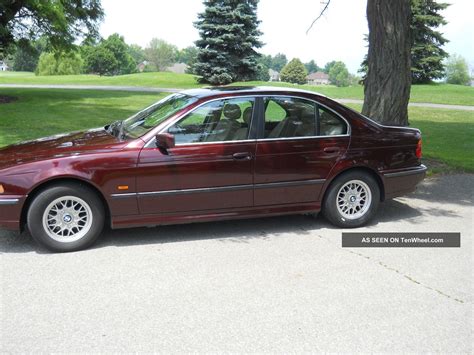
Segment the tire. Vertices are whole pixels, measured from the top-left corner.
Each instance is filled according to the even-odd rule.
[[[96,193],[87,187],[78,183],[66,183],[47,188],[39,193],[30,204],[27,214],[27,224],[32,237],[41,245],[54,252],[69,252],[84,249],[92,245],[96,240],[103,229],[105,217],[103,203]]]
[[[359,171],[349,171],[336,178],[329,187],[324,199],[322,212],[326,219],[336,226],[344,228],[353,228],[362,226],[371,220],[377,210],[380,200],[380,189],[378,184],[374,177],[367,173]]]

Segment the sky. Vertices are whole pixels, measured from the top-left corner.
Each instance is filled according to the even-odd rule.
[[[366,14],[366,0],[332,0],[324,16],[318,20],[311,30],[306,34],[307,29],[324,6],[324,0],[260,0],[257,14],[261,23],[259,28],[263,33],[261,40],[266,44],[260,49],[261,53],[274,55],[280,52],[286,54],[289,60],[296,57],[307,63],[313,58],[320,67],[332,60],[340,60],[346,63],[350,72],[356,73],[367,50],[363,35],[368,33]],[[199,36],[193,25],[198,13],[203,11],[204,7],[201,0],[176,0],[168,1],[146,0],[101,0],[106,15],[99,32],[104,37],[116,32],[124,36],[127,43],[134,43],[145,47],[153,37],[164,39],[180,48],[190,46]],[[439,29],[450,42],[444,48],[449,53],[456,53],[464,57],[474,69],[474,0],[445,0],[453,5],[441,13],[449,23]]]

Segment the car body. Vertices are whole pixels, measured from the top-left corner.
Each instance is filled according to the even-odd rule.
[[[188,90],[172,95],[128,120],[118,123],[120,133],[115,134],[112,126],[50,137],[17,144],[0,149],[0,227],[19,231],[27,224],[33,236],[40,226],[27,223],[39,224],[42,218],[45,229],[49,223],[64,225],[75,216],[64,212],[67,208],[76,214],[75,207],[54,207],[61,211],[62,221],[57,211],[43,216],[28,216],[35,201],[55,187],[67,185],[71,192],[83,188],[96,196],[103,221],[113,228],[159,225],[301,213],[315,213],[321,210],[333,185],[345,174],[356,174],[351,181],[361,181],[362,185],[347,185],[339,195],[341,208],[350,208],[360,192],[372,184],[376,192],[370,191],[371,217],[378,202],[411,192],[425,176],[426,167],[421,164],[421,135],[418,129],[383,126],[325,96],[306,91],[282,88],[248,87],[226,87]],[[76,250],[85,246],[77,240],[61,244],[61,238],[56,238],[54,245],[45,245],[51,249],[61,251]],[[355,218],[356,222],[326,215],[332,222],[343,227],[354,227],[367,223],[368,214],[363,218]],[[85,228],[83,221],[76,229]],[[84,217],[90,210],[81,212]]]

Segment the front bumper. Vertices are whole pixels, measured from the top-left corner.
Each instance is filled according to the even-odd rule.
[[[385,199],[390,199],[395,197],[404,195],[411,192],[415,191],[417,185],[425,178],[427,169],[426,165],[421,165],[415,167],[393,171],[389,171],[381,172],[384,180],[385,195]]]
[[[21,229],[20,223],[21,219],[21,214],[23,206],[27,196],[15,195],[0,195],[0,228],[3,229],[18,231]]]

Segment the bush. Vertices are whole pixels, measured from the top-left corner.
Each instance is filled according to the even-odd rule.
[[[119,63],[112,52],[106,48],[102,46],[98,46],[96,47],[91,47],[84,51],[85,55],[84,68],[87,73],[92,73],[102,75],[112,75],[116,74],[119,70]]]
[[[341,61],[337,61],[330,67],[328,75],[329,75],[329,81],[334,85],[341,87],[349,86],[351,81],[350,75],[345,64]]]
[[[305,84],[307,80],[306,81],[307,72],[305,67],[303,63],[299,59],[295,58],[290,61],[281,71],[280,76],[281,81],[292,83],[301,84]]]
[[[455,54],[450,56],[447,62],[446,67],[446,79],[447,83],[453,84],[464,85],[470,85],[470,80],[467,62],[464,58]]]
[[[68,75],[81,74],[81,69],[83,65],[83,61],[78,53],[70,52],[53,53],[49,52],[43,52],[40,57],[38,63],[35,73],[40,76],[55,75]]]

